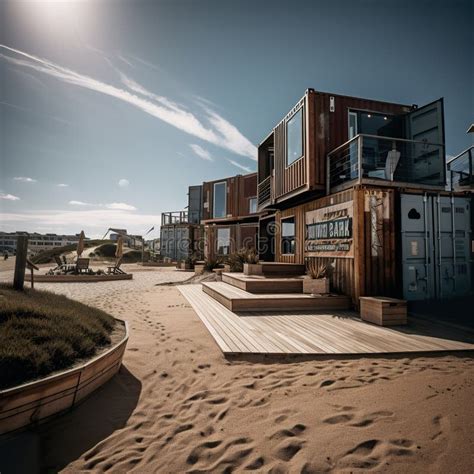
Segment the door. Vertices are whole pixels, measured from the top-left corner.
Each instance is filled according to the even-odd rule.
[[[276,230],[275,217],[273,216],[266,219],[261,219],[259,223],[258,247],[259,257],[261,261],[271,262],[275,261],[275,238]]]
[[[434,287],[433,235],[432,230],[433,226],[431,208],[431,198],[427,196],[413,195],[401,195],[402,258],[403,290],[404,298],[408,300],[421,300],[433,298],[435,293]]]
[[[423,196],[402,194],[401,199],[401,204],[403,291],[405,300],[419,300],[439,298],[448,298],[467,294],[470,289],[470,242],[471,222],[470,199],[450,196],[428,195]]]
[[[435,253],[437,260],[436,265],[438,269],[437,292],[439,298],[446,298],[468,294],[470,287],[470,205],[469,199],[448,196],[433,197],[435,214],[434,218],[436,235],[435,240]]]
[[[426,142],[426,144],[418,143],[407,143],[404,152],[409,175],[415,180],[426,183],[431,183],[437,185],[442,185],[446,183],[445,172],[445,155],[444,146],[435,146],[438,145],[444,145],[444,117],[443,98],[436,101],[416,109],[405,116],[405,132],[407,140],[413,140],[417,142]]]

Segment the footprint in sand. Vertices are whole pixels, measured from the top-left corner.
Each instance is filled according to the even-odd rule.
[[[306,426],[303,424],[297,424],[292,427],[293,428],[287,429],[282,429],[277,431],[271,435],[270,434],[269,439],[281,439],[290,437],[294,437],[299,435],[306,430]]]
[[[296,438],[288,438],[283,441],[276,447],[275,452],[276,457],[286,462],[290,461],[299,451],[303,448],[305,441],[301,439],[294,437]]]
[[[369,426],[378,421],[385,418],[391,417],[394,415],[393,412],[386,410],[383,410],[371,413],[366,416],[362,417],[362,419],[351,424],[351,426],[358,427],[365,427]]]
[[[323,422],[329,424],[333,425],[335,424],[346,423],[350,421],[354,418],[353,414],[346,413],[348,414],[341,414],[333,416],[330,417],[323,420]]]

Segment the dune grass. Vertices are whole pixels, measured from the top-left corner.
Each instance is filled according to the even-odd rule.
[[[79,359],[93,356],[97,349],[110,343],[110,336],[115,324],[114,318],[102,311],[50,292],[27,289],[23,292],[16,292],[8,285],[0,285],[0,389],[11,387],[71,366]]]

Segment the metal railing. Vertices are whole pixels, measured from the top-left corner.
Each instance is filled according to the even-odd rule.
[[[258,183],[257,190],[258,203],[258,207],[259,207],[271,201],[271,176],[267,176],[262,182]]]
[[[444,187],[446,183],[445,160],[445,152],[442,144],[388,137],[360,134],[331,151],[327,158],[327,188],[328,194],[333,188],[340,187],[350,182],[391,182],[417,184]]]
[[[184,211],[179,211],[165,212],[161,214],[161,226],[167,225],[182,224],[199,224],[201,217],[199,211],[194,211],[188,212],[190,211],[182,210]]]
[[[450,176],[451,186],[452,189],[467,188],[474,187],[474,145],[473,145],[449,161],[447,165]]]

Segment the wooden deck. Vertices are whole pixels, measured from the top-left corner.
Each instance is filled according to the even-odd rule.
[[[349,297],[340,295],[329,295],[313,296],[308,294],[296,293],[274,293],[256,294],[248,292],[224,282],[204,282],[202,286],[203,291],[211,296],[231,311],[268,311],[291,310],[297,309],[302,310],[317,310],[346,309],[350,307],[350,301]]]
[[[230,284],[245,291],[252,293],[302,293],[303,287],[303,277],[286,277],[282,278],[259,275],[248,276],[242,273],[224,273],[222,275],[222,281]]]
[[[419,318],[410,317],[408,326],[393,328],[382,327],[363,322],[359,319],[357,314],[351,311],[301,312],[275,313],[252,312],[239,315],[231,311],[202,291],[201,285],[184,285],[177,287],[190,303],[224,354],[229,355],[256,354],[279,355],[297,354],[304,355],[332,355],[414,353],[424,353],[474,350],[474,335],[447,325]]]

